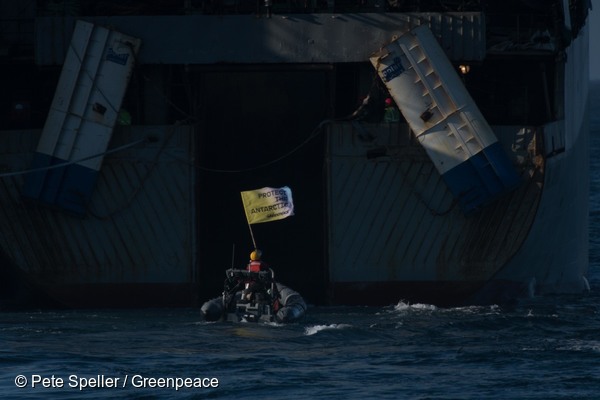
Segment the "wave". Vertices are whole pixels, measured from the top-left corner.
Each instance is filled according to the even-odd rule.
[[[325,330],[336,330],[350,328],[352,327],[352,325],[346,324],[331,324],[327,325],[319,325],[309,326],[305,328],[305,335],[309,336]]]
[[[418,303],[412,304],[402,301],[401,301],[393,307],[393,312],[402,312],[400,313],[411,312],[416,313],[429,312],[456,313],[454,312],[463,313],[495,313],[500,311],[500,307],[498,305],[482,306],[465,306],[461,307],[439,308],[435,305]]]
[[[564,341],[561,345],[556,348],[556,350],[561,351],[588,352],[595,353],[600,353],[600,342],[596,340],[586,340],[571,339]]]
[[[436,306],[428,304],[414,303],[416,304],[405,303],[404,301],[400,301],[399,303],[394,306],[394,310],[397,311],[417,310],[420,311],[434,311],[438,308]]]

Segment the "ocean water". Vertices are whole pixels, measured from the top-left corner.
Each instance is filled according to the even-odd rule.
[[[509,311],[496,306],[453,308],[437,308],[432,305],[399,303],[389,307],[312,307],[300,323],[285,325],[228,324],[202,322],[196,309],[0,312],[0,398],[5,399],[68,398],[185,399],[485,399],[600,399],[600,157],[593,156],[600,151],[600,85],[594,85],[591,124],[590,273],[591,292],[585,295],[541,297],[525,300]]]

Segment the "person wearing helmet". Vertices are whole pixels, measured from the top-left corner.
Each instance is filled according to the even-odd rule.
[[[269,270],[269,269],[268,265],[264,262],[262,260],[262,254],[261,250],[257,249],[256,249],[250,253],[250,261],[247,267],[247,270],[251,272],[257,272]]]
[[[263,271],[268,271],[269,267],[266,263],[262,261],[262,253],[260,249],[256,249],[250,253],[250,260],[247,266],[248,271],[257,273]],[[245,283],[245,286],[242,292],[242,300],[248,301],[252,300],[258,293],[260,295],[262,291],[266,290],[264,286],[261,282],[254,279],[252,279]]]

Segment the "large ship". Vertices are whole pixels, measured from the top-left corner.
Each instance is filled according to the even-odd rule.
[[[445,305],[502,303],[530,295],[585,292],[588,263],[588,2],[583,0],[535,1],[433,0],[223,1],[54,1],[2,2],[0,41],[2,76],[0,150],[0,295],[3,307],[39,306],[94,307],[191,306],[219,293],[226,268],[244,265],[255,241],[283,283],[293,286],[312,304],[385,305],[403,301]],[[255,225],[251,242],[239,192],[266,186],[292,188],[296,215],[276,223]]]

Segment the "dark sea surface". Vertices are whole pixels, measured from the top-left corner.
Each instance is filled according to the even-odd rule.
[[[600,153],[600,85],[595,84],[592,91],[591,118],[590,286],[591,293],[574,296],[539,297],[522,301],[509,311],[498,307],[437,308],[429,305],[401,303],[386,307],[312,307],[303,322],[287,325],[203,323],[196,309],[61,311],[0,313],[0,399],[48,398],[99,399],[115,398],[148,399],[161,398],[304,399],[600,399],[600,157],[594,156]],[[174,388],[185,383],[206,387]]]

